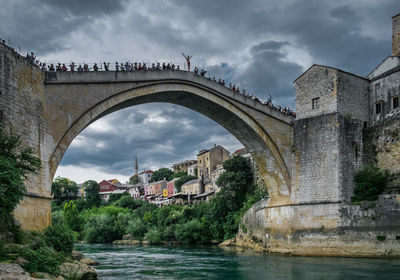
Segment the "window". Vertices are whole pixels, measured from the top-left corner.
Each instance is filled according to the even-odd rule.
[[[382,104],[383,103],[379,102],[375,104],[375,114],[380,114],[382,110]]]
[[[392,102],[392,108],[395,109],[399,107],[399,97],[397,96],[395,97],[393,97]]]
[[[313,109],[318,109],[319,107],[319,97],[315,98],[313,98],[312,101],[312,109],[315,110]]]

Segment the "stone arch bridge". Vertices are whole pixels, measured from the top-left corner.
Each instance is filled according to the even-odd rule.
[[[224,86],[188,71],[171,70],[124,72],[109,71],[89,72],[43,72],[6,45],[0,45],[0,113],[2,125],[5,129],[23,135],[23,144],[33,147],[42,162],[42,170],[38,176],[31,176],[27,181],[27,195],[15,211],[15,217],[21,221],[23,228],[32,229],[42,228],[50,224],[51,183],[57,168],[64,154],[75,137],[86,127],[103,116],[126,107],[153,102],[166,102],[181,105],[207,116],[224,127],[238,139],[252,155],[268,188],[271,198],[270,205],[289,205],[292,188],[291,154],[293,131],[293,118],[283,114],[240,94],[236,93]]]
[[[96,120],[108,114],[126,107],[153,102],[166,102],[184,106],[207,116],[224,127],[241,142],[252,155],[269,190],[274,204],[283,204],[288,203],[291,183],[291,157],[292,127],[293,117],[285,115],[247,97],[237,93],[213,81],[187,71],[158,70],[154,71],[118,72],[113,71],[91,72],[45,72],[45,96],[47,111],[47,132],[53,140],[45,161],[49,171],[50,179],[52,179],[65,151],[76,136],[86,127]]]

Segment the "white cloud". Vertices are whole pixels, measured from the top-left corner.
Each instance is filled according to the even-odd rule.
[[[124,175],[122,174],[105,172],[100,170],[100,166],[94,166],[88,165],[82,166],[73,164],[75,165],[60,165],[57,170],[54,178],[58,177],[56,176],[66,177],[78,183],[82,183],[88,180],[94,180],[98,182],[103,180],[107,180],[117,178],[122,184],[129,180],[129,176]]]

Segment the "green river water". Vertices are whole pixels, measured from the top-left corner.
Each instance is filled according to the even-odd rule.
[[[134,246],[99,244],[92,245],[86,244],[78,244],[77,249],[84,253],[85,257],[92,258],[101,264],[95,268],[99,274],[99,279],[229,279],[294,279],[298,280],[321,279],[400,279],[400,259],[339,258],[327,257],[298,257],[275,254],[265,254],[249,251],[239,252],[212,247],[204,247]]]

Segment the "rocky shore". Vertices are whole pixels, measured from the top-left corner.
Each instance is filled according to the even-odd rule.
[[[97,280],[97,271],[92,267],[99,264],[95,261],[90,259],[84,258],[83,254],[77,251],[72,251],[71,258],[70,260],[61,264],[59,268],[60,270],[60,276],[56,277],[51,275],[47,273],[38,272],[30,274],[24,271],[21,266],[24,261],[21,257],[16,260],[17,263],[0,263],[0,280],[31,280],[38,279],[59,280],[68,279],[91,280]]]

